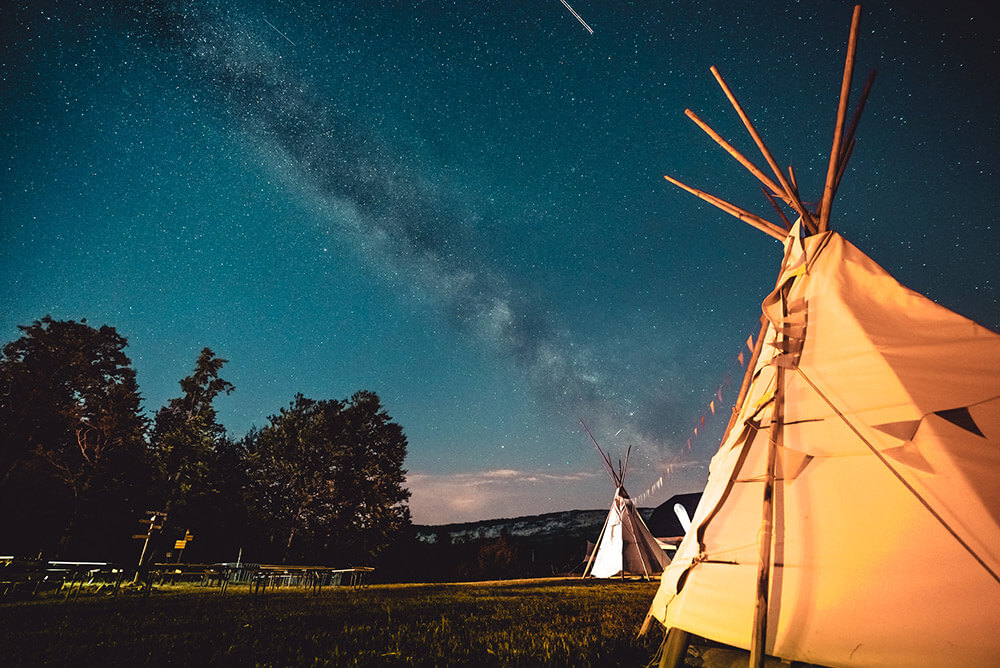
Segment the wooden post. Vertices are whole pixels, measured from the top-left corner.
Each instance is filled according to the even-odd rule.
[[[777,363],[775,371],[775,391],[770,423],[763,492],[756,599],[754,614],[753,634],[751,640],[750,668],[763,668],[766,654],[767,618],[769,604],[770,574],[772,563],[771,550],[774,534],[774,507],[775,469],[777,450],[781,445],[783,437],[785,368]],[[787,335],[778,333],[778,351],[784,351]],[[783,316],[787,315],[783,306]]]
[[[133,539],[144,539],[144,544],[139,559],[133,584],[138,582],[142,568],[153,532],[162,528],[162,523],[167,518],[167,513],[159,511],[145,511],[149,515],[149,519],[140,520],[140,523],[149,524],[146,534],[133,535]]]
[[[832,147],[820,210],[819,232],[828,230],[836,177],[840,163],[840,156],[844,125],[854,64],[861,6],[856,4],[853,11],[847,53],[843,75]]]
[[[677,628],[671,628],[667,633],[664,643],[663,651],[661,657],[659,668],[678,668],[683,666],[684,659],[689,641],[689,633]]]
[[[152,536],[151,529],[148,534],[144,536],[144,544],[140,555],[134,582],[138,581],[142,567],[148,548],[149,542]]]

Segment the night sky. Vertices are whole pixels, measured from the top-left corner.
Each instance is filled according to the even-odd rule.
[[[361,388],[376,391],[409,438],[408,472],[414,521],[426,524],[608,506],[614,489],[578,420],[584,419],[615,458],[635,446],[627,487],[636,496],[665,473],[665,483],[644,505],[700,488],[742,372],[736,357],[757,328],[760,301],[772,287],[782,253],[778,242],[666,183],[665,173],[774,219],[757,182],[683,115],[688,106],[761,166],[766,167],[708,69],[717,64],[780,163],[794,165],[804,200],[818,200],[828,160],[852,2],[570,1],[593,35],[557,0],[522,2],[72,2],[6,2],[0,10],[0,333],[4,342],[18,338],[17,327],[45,316],[113,325],[127,340],[149,415],[175,395],[203,346],[229,361],[222,374],[237,390],[216,402],[221,422],[237,438],[302,393],[314,399],[345,398]],[[879,72],[833,212],[832,225],[908,286],[994,330],[1000,329],[1000,227],[993,219],[1000,189],[1000,21],[979,2],[905,2],[863,6],[854,94],[872,66]],[[724,398],[713,417],[708,404],[721,388]]]

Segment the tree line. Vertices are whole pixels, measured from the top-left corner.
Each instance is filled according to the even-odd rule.
[[[402,428],[389,417],[376,393],[361,390],[349,398],[314,400],[298,394],[261,427],[234,439],[218,421],[213,402],[236,388],[220,375],[226,361],[205,347],[194,362],[193,372],[180,380],[180,392],[149,419],[143,411],[135,372],[125,350],[128,341],[111,326],[95,328],[82,321],[45,318],[20,328],[21,337],[5,345],[0,356],[0,554],[53,559],[135,561],[142,546],[133,536],[147,532],[139,522],[150,509],[167,513],[154,542],[152,559],[165,559],[174,542],[189,532],[194,538],[185,548],[184,561],[234,561],[241,550],[246,561],[344,565],[370,563],[410,531],[403,462],[408,444]]]

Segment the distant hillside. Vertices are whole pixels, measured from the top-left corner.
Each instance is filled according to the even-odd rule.
[[[608,509],[600,510],[575,510],[512,518],[484,520],[474,522],[439,525],[414,525],[418,540],[428,543],[435,543],[444,536],[448,536],[451,543],[461,543],[482,539],[498,538],[504,535],[542,540],[559,539],[578,539],[595,541],[607,517]],[[654,509],[641,507],[640,513],[647,522]]]
[[[589,543],[597,540],[607,517],[608,509],[595,510],[575,510],[530,516],[441,525],[415,525],[412,541],[405,546],[405,569],[383,574],[386,578],[401,581],[463,581],[582,574]],[[644,519],[651,515],[653,509],[640,509]]]

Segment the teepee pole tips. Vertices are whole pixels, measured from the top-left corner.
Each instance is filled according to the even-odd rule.
[[[843,132],[854,65],[861,9],[860,5],[856,5],[853,12],[844,69],[841,86],[837,115],[831,152],[820,211],[819,231],[826,231],[829,227],[829,222],[836,179],[840,164],[840,155],[842,147]]]
[[[839,164],[833,190],[833,196],[835,196],[841,180],[848,164],[855,142],[854,136],[862,113],[876,76],[876,70],[872,69],[869,75],[861,95],[850,125],[844,135],[841,144],[841,153],[839,159]]]
[[[691,110],[686,108],[685,114],[718,144],[748,170],[776,196],[781,198],[792,207],[790,199],[783,189],[765,174],[747,158],[735,148]]]
[[[665,174],[664,178],[671,183],[709,203],[780,241],[784,242],[787,234],[781,227],[722,199],[687,185]]]
[[[804,220],[812,221],[812,217],[792,190],[777,164],[773,156],[765,144],[751,121],[716,67],[712,66],[710,70],[759,149],[781,185],[791,205]]]

